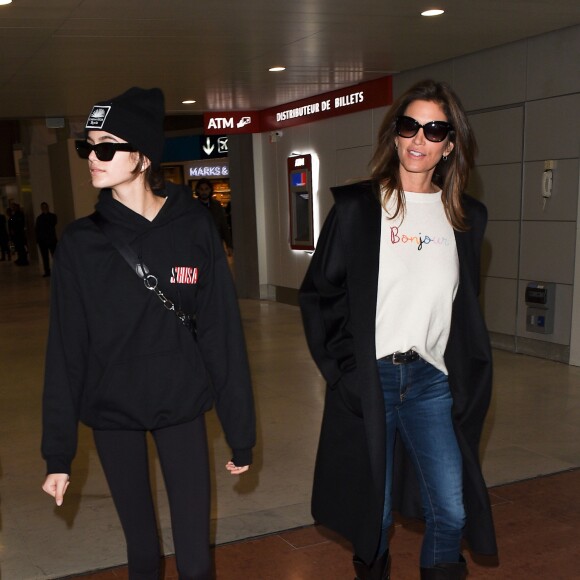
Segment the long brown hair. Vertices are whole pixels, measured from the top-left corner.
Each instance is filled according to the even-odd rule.
[[[399,159],[395,144],[395,125],[397,117],[401,116],[412,102],[419,100],[434,102],[441,106],[453,129],[446,138],[455,144],[447,159],[441,159],[435,168],[432,181],[442,189],[442,199],[447,217],[453,228],[460,231],[466,229],[465,216],[461,203],[461,196],[467,184],[470,170],[473,166],[477,148],[477,144],[465,112],[459,99],[448,84],[431,80],[425,80],[417,83],[396,99],[387,112],[379,130],[377,146],[370,162],[371,177],[382,185],[385,192],[381,201],[385,207],[393,195],[397,198],[395,216],[404,215],[405,203],[399,168]]]

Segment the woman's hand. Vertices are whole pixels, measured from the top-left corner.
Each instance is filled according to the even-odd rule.
[[[229,461],[225,466],[228,471],[233,475],[239,475],[249,470],[249,465],[237,467],[232,461]]]
[[[55,498],[56,504],[58,506],[62,506],[64,495],[70,483],[70,478],[68,474],[62,473],[56,473],[54,474],[48,474],[42,487],[43,491]]]

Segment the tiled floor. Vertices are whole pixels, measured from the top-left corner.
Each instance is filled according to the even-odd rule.
[[[528,580],[571,580],[580,577],[577,558],[580,558],[580,533],[578,529],[580,518],[580,469],[497,487],[491,490],[498,539],[501,550],[499,565],[494,559],[473,558],[466,552],[470,579]],[[239,578],[250,578],[254,580],[332,580],[353,579],[351,553],[347,544],[334,534],[318,526],[309,526],[263,537],[219,546],[214,550],[216,580],[233,580]],[[398,520],[392,542],[392,580],[411,580],[419,577],[417,563],[421,539],[421,526],[415,522],[402,522]],[[125,566],[81,576],[74,576],[70,580],[116,580],[128,578]],[[178,580],[173,560],[170,556],[165,563],[165,580]]]
[[[208,413],[208,430],[213,469],[212,535],[218,579],[287,580],[352,580],[349,548],[337,537],[313,525],[309,512],[310,486],[325,387],[307,352],[297,308],[280,304],[245,300],[241,304],[254,382],[259,423],[259,440],[254,468],[240,480],[230,477],[222,466],[230,457],[215,416]],[[40,489],[45,469],[39,455],[42,370],[48,318],[49,281],[41,277],[37,264],[24,268],[0,262],[0,564],[2,580],[29,580],[71,577],[94,570],[108,570],[102,578],[126,578],[123,539],[88,429],[81,429],[79,451],[73,467],[72,482],[63,507],[57,509]],[[473,578],[533,579],[578,578],[580,474],[573,469],[580,467],[580,368],[499,351],[495,353],[495,390],[482,444],[483,469],[492,491],[501,552],[501,567],[483,567],[469,561]],[[420,538],[415,525],[397,526],[393,546],[393,580],[415,579]],[[162,478],[152,453],[154,486],[165,553],[172,554],[172,543]],[[176,578],[171,557],[167,562],[167,578]],[[522,481],[554,472],[560,475]]]

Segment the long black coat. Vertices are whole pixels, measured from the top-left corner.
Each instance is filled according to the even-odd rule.
[[[385,486],[385,413],[376,360],[375,331],[381,223],[381,209],[378,184],[369,181],[333,188],[335,203],[322,230],[315,253],[300,290],[300,302],[307,339],[313,358],[328,384],[313,486],[312,513],[315,520],[338,532],[352,542],[356,554],[369,563],[375,558],[380,538]],[[487,489],[481,473],[478,450],[484,419],[490,402],[492,373],[491,350],[488,335],[478,303],[480,252],[487,216],[485,205],[465,195],[463,199],[469,231],[455,233],[460,269],[459,285],[453,306],[450,335],[445,355],[453,401],[453,418],[464,465],[464,501],[467,517],[464,534],[472,550],[484,554],[497,554],[495,536]],[[399,440],[396,445],[393,508],[407,516],[422,517],[420,493],[413,466]]]

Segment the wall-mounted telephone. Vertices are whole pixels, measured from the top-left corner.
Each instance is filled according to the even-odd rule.
[[[553,186],[553,172],[550,168],[543,171],[542,182],[542,197],[545,199],[551,198],[552,194]]]

